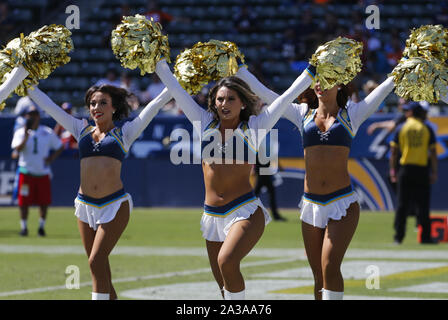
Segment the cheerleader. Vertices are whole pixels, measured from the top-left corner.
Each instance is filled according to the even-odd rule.
[[[173,75],[165,60],[161,60],[156,67],[156,72],[201,137],[202,161],[205,189],[204,210],[201,221],[202,234],[205,239],[212,272],[225,300],[238,300],[245,299],[245,284],[240,269],[240,262],[251,250],[262,236],[265,226],[270,220],[269,214],[255,195],[249,180],[252,166],[255,162],[257,152],[263,138],[275,124],[290,102],[310,85],[312,80],[308,72],[304,72],[283,95],[278,98],[261,114],[255,116],[255,109],[258,99],[245,82],[236,77],[226,77],[219,81],[209,92],[208,110],[203,110],[181,86]],[[239,143],[244,147],[238,151],[235,146]]]
[[[117,295],[112,284],[109,260],[109,255],[127,226],[133,205],[131,195],[125,192],[121,178],[122,163],[132,144],[140,135],[157,113],[171,98],[166,89],[147,105],[135,119],[125,122],[121,127],[117,127],[114,122],[126,118],[130,108],[127,102],[128,92],[124,89],[108,85],[90,87],[85,96],[85,102],[94,125],[90,125],[86,120],[80,120],[67,113],[36,87],[32,90],[28,90],[29,97],[75,137],[79,146],[80,170],[81,179],[78,194],[75,200],[75,214],[77,218],[80,235],[87,254],[92,278],[92,300],[103,300],[116,299]]]
[[[345,85],[338,85],[323,91],[318,80],[312,89],[308,88],[303,94],[307,102],[299,104],[291,103],[287,105],[283,116],[295,124],[301,132],[304,151],[305,167],[304,194],[300,203],[303,239],[307,255],[315,280],[314,295],[316,299],[343,299],[344,283],[340,268],[343,258],[358,224],[360,210],[356,194],[353,189],[348,170],[348,160],[352,141],[362,123],[377,110],[380,104],[394,88],[393,78],[389,77],[363,100],[356,104],[349,100],[350,93]],[[252,90],[268,104],[279,96],[259,82],[245,67],[241,67],[236,75],[248,83]]]

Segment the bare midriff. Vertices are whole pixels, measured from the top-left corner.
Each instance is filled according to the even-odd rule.
[[[241,164],[222,164],[204,161],[202,163],[204,177],[205,191],[206,192],[205,199],[205,204],[212,206],[221,206],[226,204],[247,193],[252,191],[252,187],[250,183],[250,176],[252,165],[247,163]]]
[[[323,195],[332,193],[338,190],[345,188],[351,184],[348,168],[348,160],[350,149],[344,146],[327,146],[318,145],[305,148],[304,152],[305,166],[305,174],[304,191],[308,193]]]
[[[122,165],[120,161],[111,157],[99,156],[83,158],[80,163],[81,181],[79,191],[82,194],[94,198],[102,198],[110,195],[122,189],[123,188],[123,184],[121,180],[121,169]]]

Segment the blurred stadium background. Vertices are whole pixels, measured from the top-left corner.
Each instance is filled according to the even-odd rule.
[[[150,75],[141,77],[138,70],[123,70],[110,49],[110,33],[124,15],[145,14],[162,18],[163,30],[169,37],[172,62],[182,49],[201,41],[215,39],[235,42],[244,54],[250,69],[264,84],[281,94],[305,67],[308,59],[319,45],[340,35],[364,42],[363,69],[353,82],[357,90],[354,99],[362,99],[375,84],[381,83],[399,60],[410,29],[425,24],[441,24],[448,27],[448,2],[433,0],[344,1],[318,0],[157,0],[104,0],[59,1],[53,0],[0,0],[0,46],[22,33],[26,34],[46,24],[64,24],[72,12],[66,13],[67,6],[78,5],[80,12],[80,28],[71,30],[75,48],[71,55],[71,62],[57,70],[38,86],[57,103],[71,102],[75,116],[86,116],[83,100],[85,91],[96,82],[107,79],[132,90],[137,100],[133,112],[138,112],[160,88],[158,80]],[[173,129],[184,128],[191,131],[191,126],[174,103],[162,110],[132,147],[128,160],[123,163],[123,181],[137,208],[119,245],[125,247],[112,258],[114,279],[119,279],[117,291],[131,290],[123,298],[158,298],[147,291],[131,292],[141,285],[160,286],[182,283],[212,281],[204,251],[188,251],[192,248],[203,248],[199,227],[200,208],[204,198],[201,166],[197,165],[173,165],[169,159],[170,153],[182,146],[168,139]],[[373,122],[397,118],[403,102],[393,93],[387,97],[380,111],[367,120],[354,140],[349,167],[354,186],[361,198],[363,214],[344,269],[350,281],[346,285],[350,294],[360,297],[397,298],[448,298],[448,280],[446,243],[429,249],[416,244],[415,220],[409,220],[407,239],[400,248],[392,247],[392,223],[395,195],[387,179],[389,135],[382,129],[369,136],[366,129]],[[75,152],[68,150],[52,165],[53,207],[49,210],[48,237],[37,243],[34,233],[27,239],[18,237],[18,209],[13,207],[12,193],[17,164],[11,157],[10,144],[17,115],[16,106],[28,103],[15,95],[6,101],[7,107],[0,114],[0,205],[0,246],[0,277],[0,299],[65,299],[89,297],[89,272],[74,221],[72,207],[79,183],[79,161]],[[260,287],[268,287],[280,278],[294,285],[277,282],[278,296],[252,295],[257,299],[285,299],[289,293],[292,299],[311,297],[310,275],[284,272],[298,267],[309,270],[301,248],[299,257],[292,250],[302,246],[296,207],[303,190],[304,164],[299,131],[283,118],[276,126],[279,130],[279,159],[283,168],[278,177],[278,204],[289,221],[270,225],[258,246],[261,250],[246,260],[245,273]],[[439,180],[432,190],[432,215],[447,215],[446,191],[448,187],[448,107],[442,103],[429,105],[429,119],[436,131],[439,162]],[[379,264],[387,277],[380,291],[365,289],[365,266]],[[62,290],[66,275],[62,272],[69,263],[81,267],[81,290],[74,291]],[[372,3],[380,8],[380,29],[367,30],[365,8]],[[210,292],[199,286],[194,289],[158,287],[155,292],[167,292],[165,298],[190,299],[189,295],[177,296],[174,292]],[[40,265],[35,265],[35,273],[29,271],[29,259],[39,259]],[[194,98],[203,105],[207,88]],[[44,116],[43,123],[53,127],[56,122]],[[36,224],[37,216],[31,211],[30,225]],[[265,248],[276,248],[275,253],[263,253]],[[158,248],[164,248],[173,255],[161,254]],[[187,264],[193,272],[183,274]],[[158,209],[158,207],[174,207],[178,209]],[[266,193],[261,198],[268,205]],[[138,251],[149,246],[148,252]]]

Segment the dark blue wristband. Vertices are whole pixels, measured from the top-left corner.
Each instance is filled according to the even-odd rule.
[[[310,74],[312,77],[313,79],[316,75],[316,67],[310,64],[309,63],[306,69]]]

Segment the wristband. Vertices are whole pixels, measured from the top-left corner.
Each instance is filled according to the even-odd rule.
[[[309,74],[313,80],[314,80],[314,79],[316,75],[316,67],[310,64],[309,63],[306,69],[305,69]]]

